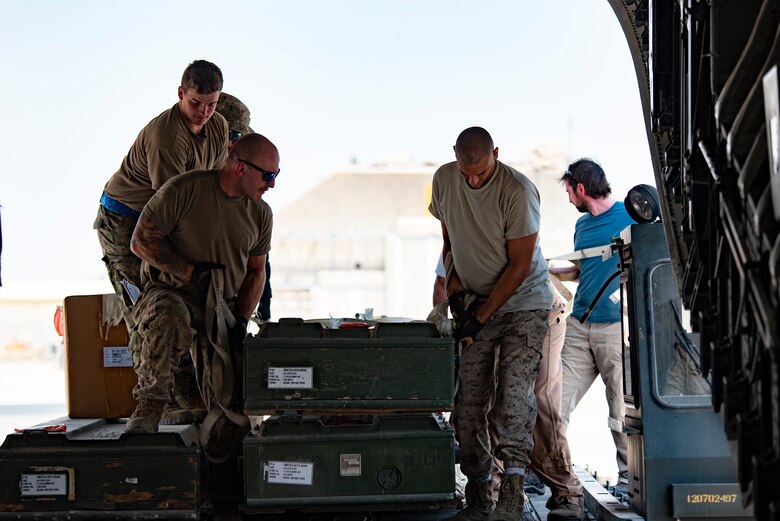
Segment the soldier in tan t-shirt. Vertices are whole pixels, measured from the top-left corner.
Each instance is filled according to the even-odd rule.
[[[482,520],[511,521],[522,518],[524,472],[531,462],[535,408],[534,387],[548,324],[552,295],[547,266],[539,246],[540,200],[537,189],[525,175],[498,161],[498,153],[488,132],[479,126],[462,131],[454,146],[456,161],[442,166],[434,173],[430,212],[441,221],[444,242],[443,253],[447,277],[446,287],[456,324],[452,336],[462,341],[457,391],[453,411],[455,430],[461,453],[460,467],[468,479],[465,491],[468,506],[453,518],[458,521]],[[505,466],[494,511],[491,449]],[[492,405],[489,398],[494,389],[496,394],[495,424],[500,444],[491,447],[486,417]]]
[[[251,117],[248,107],[236,97],[222,91],[217,104],[216,111],[226,119],[229,127],[229,149],[241,136],[254,132],[249,125]],[[271,275],[270,256],[266,257],[266,282],[256,314],[256,316],[265,321],[269,321],[271,317],[270,304],[271,304],[272,292],[270,280]]]
[[[213,114],[223,83],[222,73],[216,65],[204,60],[195,60],[185,70],[178,91],[179,102],[151,121],[141,130],[116,173],[110,178],[105,186],[94,227],[97,231],[109,277],[119,300],[131,338],[130,345],[136,367],[138,360],[131,309],[133,296],[124,282],[140,289],[140,261],[130,250],[130,239],[141,211],[145,204],[166,181],[188,170],[219,168],[227,158],[228,127],[223,117]]]
[[[260,134],[248,134],[236,142],[226,163],[220,170],[188,172],[173,179],[152,197],[142,212],[131,242],[132,251],[142,259],[142,292],[134,309],[141,345],[141,358],[137,384],[133,392],[139,403],[125,429],[129,432],[156,432],[172,385],[172,372],[178,371],[178,362],[189,349],[198,363],[199,377],[203,376],[204,352],[195,348],[208,338],[214,324],[205,322],[212,312],[207,304],[215,271],[222,274],[224,300],[230,304],[237,322],[230,332],[231,344],[240,344],[246,334],[247,323],[260,298],[265,278],[265,258],[270,248],[272,217],[270,208],[261,198],[266,191],[274,186],[279,170],[279,155],[275,146]],[[202,396],[205,402],[212,404],[211,410],[219,410],[212,394]],[[219,392],[213,385],[201,386],[201,392]]]

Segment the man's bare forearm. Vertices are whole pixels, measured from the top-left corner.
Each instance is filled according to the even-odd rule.
[[[243,316],[247,320],[251,317],[252,313],[259,303],[265,284],[267,274],[265,268],[265,255],[262,256],[262,264],[250,266],[238,291],[235,311],[237,315]]]
[[[550,266],[548,269],[550,274],[556,276],[559,280],[566,281],[574,281],[578,280],[580,271],[577,265],[573,264],[569,266],[559,267]]]
[[[516,266],[508,266],[504,271],[485,302],[478,308],[477,315],[477,319],[484,324],[514,293],[519,286],[524,282],[530,271],[530,263]]]
[[[464,290],[463,285],[453,265],[447,273],[446,288],[446,293],[448,297],[456,293]],[[441,224],[442,228],[443,243],[442,252],[442,258],[446,268],[447,265],[447,256],[452,250],[451,243],[446,226],[443,221]]]
[[[171,249],[166,237],[152,221],[142,212],[131,239],[130,248],[133,253],[161,271],[175,276],[184,281],[189,281],[192,275],[193,265],[178,255]]]
[[[476,317],[480,322],[485,323],[493,313],[500,309],[524,281],[530,272],[538,231],[529,236],[507,240],[507,253],[508,261],[507,265],[487,299],[477,310]]]

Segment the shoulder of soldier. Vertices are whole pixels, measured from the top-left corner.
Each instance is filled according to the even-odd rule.
[[[153,118],[140,130],[136,139],[136,143],[147,141],[156,137],[160,133],[159,129],[162,127],[167,127],[170,121],[170,116],[173,109],[167,109]]]
[[[257,206],[262,218],[267,219],[273,219],[273,211],[268,203],[261,199],[257,204]]]
[[[502,193],[508,195],[515,194],[519,197],[525,197],[534,196],[539,197],[538,189],[531,179],[516,169],[498,161],[498,170],[496,174],[499,178]]]
[[[216,176],[217,172],[216,170],[193,170],[174,176],[166,182],[160,190],[187,190],[191,186],[212,183],[212,179]]]
[[[207,130],[207,136],[215,133],[218,138],[225,136],[229,133],[229,126],[226,119],[218,112],[214,112],[211,118],[206,123],[207,129],[212,129],[211,133]]]
[[[509,182],[517,185],[525,189],[531,187],[535,187],[534,183],[524,174],[515,168],[502,162],[498,161],[498,170],[497,174],[504,176]]]
[[[175,105],[171,108],[166,110],[149,122],[143,131],[145,133],[148,144],[161,148],[171,148],[173,144],[186,139],[189,131],[178,109],[178,105]]]
[[[447,176],[453,173],[458,171],[457,162],[453,161],[453,162],[446,163],[440,166],[434,173],[434,180],[439,179],[443,176]]]

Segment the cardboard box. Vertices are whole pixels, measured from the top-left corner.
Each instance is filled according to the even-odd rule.
[[[69,296],[64,300],[66,401],[69,417],[74,418],[117,418],[131,416],[137,403],[132,396],[132,390],[137,381],[128,349],[129,337],[124,320],[115,325],[103,326],[104,299],[116,299],[115,294],[103,295]]]

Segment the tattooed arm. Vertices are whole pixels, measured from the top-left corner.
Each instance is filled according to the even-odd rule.
[[[175,276],[184,281],[190,281],[194,266],[172,251],[169,245],[165,234],[142,212],[131,238],[130,249],[136,255],[161,271]]]

